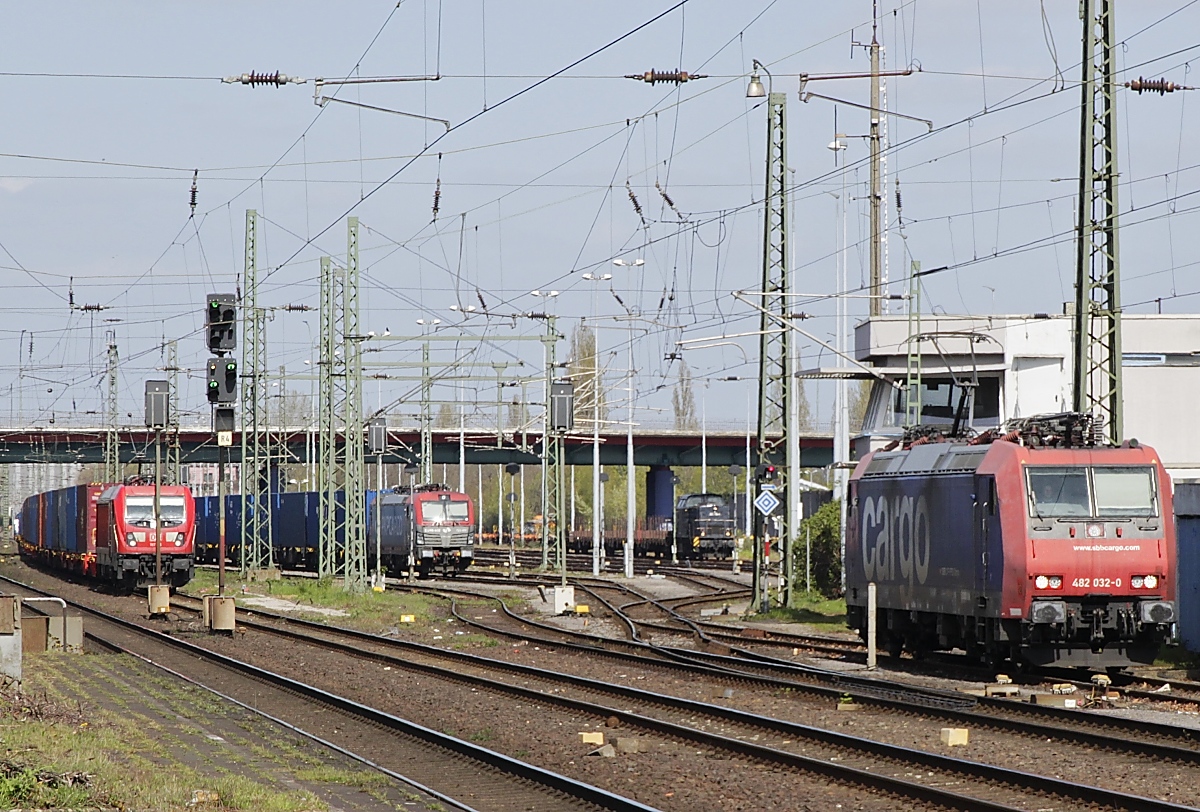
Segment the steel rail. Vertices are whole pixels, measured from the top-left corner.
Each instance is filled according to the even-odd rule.
[[[251,678],[289,691],[318,704],[327,705],[352,717],[434,746],[488,767],[506,776],[536,784],[550,791],[560,793],[586,804],[614,812],[658,812],[653,807],[469,742],[439,732],[338,695],[266,670],[75,602],[68,601],[69,605],[104,622]],[[44,591],[1,575],[0,580],[34,593],[46,595]],[[88,633],[94,639],[103,639],[94,633]],[[138,655],[148,662],[154,662],[143,655]],[[113,646],[111,641],[103,641],[106,645]]]
[[[1188,807],[1027,772],[891,745],[731,708],[533,667],[406,641],[398,641],[355,630],[279,616],[254,610],[253,614],[271,616],[272,620],[326,634],[412,651],[486,670],[502,670],[531,678],[569,685],[578,689],[718,719],[868,756],[1019,788],[1030,791],[1133,812],[1184,810]],[[631,725],[702,745],[717,746],[730,752],[810,771],[819,770],[859,786],[865,785],[911,799],[940,803],[952,809],[1005,809],[1009,807],[912,782],[751,743],[613,707],[496,680],[375,651],[335,640],[314,638],[312,634],[261,623],[252,623],[252,627],[361,658],[543,703],[554,704],[601,718],[615,716]],[[1200,752],[1154,745],[1140,754],[1200,763]],[[1112,746],[1114,742],[1093,737],[1086,743]]]

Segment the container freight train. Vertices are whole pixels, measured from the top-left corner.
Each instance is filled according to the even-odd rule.
[[[33,495],[24,500],[20,516],[18,539],[21,558],[59,570],[97,579],[132,590],[156,583],[156,552],[161,554],[163,582],[178,588],[192,579],[194,560],[195,505],[189,490],[179,486],[160,487],[158,548],[155,541],[154,486],[135,485],[81,485]]]
[[[412,549],[414,570],[424,578],[434,573],[457,574],[472,564],[475,542],[475,511],[470,497],[441,485],[422,485],[410,492],[406,487],[385,491],[380,506],[383,519],[379,538],[383,565],[386,572],[396,574],[408,572],[408,555]],[[273,556],[276,565],[284,569],[318,572],[320,544],[320,498],[316,492],[272,494],[271,529]],[[197,525],[196,546],[198,562],[215,564],[218,560],[219,510],[216,497],[197,498]],[[241,496],[227,496],[226,515],[226,560],[240,562],[241,516]],[[370,490],[366,495],[368,567],[374,569],[376,537],[376,492]],[[336,494],[336,510],[340,526],[344,519],[344,493]]]
[[[877,641],[892,655],[959,648],[986,661],[1116,669],[1153,660],[1160,646],[1175,634],[1176,553],[1170,481],[1155,451],[1132,440],[1118,448],[1093,445],[1093,427],[1088,416],[1057,415],[1023,420],[1006,436],[984,435],[969,444],[918,440],[906,448],[873,452],[860,461],[851,478],[845,566],[849,625],[866,638],[868,584],[877,585]]]
[[[424,485],[413,490],[399,489],[381,494],[378,505],[369,504],[367,527],[368,550],[374,549],[375,541],[379,539],[383,568],[390,573],[407,572],[411,567],[424,578],[436,571],[446,575],[454,575],[466,569],[473,560],[475,516],[472,502],[466,494],[451,491],[440,485]]]

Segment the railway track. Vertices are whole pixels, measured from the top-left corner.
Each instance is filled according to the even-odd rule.
[[[1159,801],[1132,797],[1120,792],[1070,784],[1053,779],[926,752],[908,750],[857,737],[749,713],[727,707],[474,655],[280,616],[255,610],[244,614],[241,622],[253,631],[285,636],[297,644],[323,647],[343,655],[420,673],[423,677],[468,684],[473,690],[497,693],[521,700],[552,704],[595,717],[619,719],[621,728],[670,738],[737,757],[810,772],[820,769],[840,780],[861,787],[868,778],[872,788],[910,801],[941,804],[946,808],[993,808],[985,804],[1018,809],[1035,798],[1069,800],[1080,808],[1141,809],[1171,809]],[[1170,759],[1180,763],[1200,764],[1200,751],[1150,745],[1131,747],[1121,742],[1121,751],[1152,759]],[[971,781],[970,801],[958,792],[947,793],[939,787]],[[1086,746],[1117,746],[1117,742],[1096,736],[1079,738]],[[879,773],[921,774],[918,780],[898,780]],[[1046,736],[1046,728],[1028,734]]]
[[[1200,763],[1200,730],[1084,711],[1032,704],[994,697],[977,697],[957,692],[922,688],[905,683],[777,660],[737,656],[630,641],[614,641],[564,629],[548,623],[517,615],[497,600],[497,614],[514,621],[510,628],[484,623],[462,613],[456,613],[457,619],[486,631],[549,646],[569,646],[581,652],[627,658],[634,655],[657,667],[723,678],[733,683],[743,680],[808,693],[833,701],[842,696],[916,718],[935,718],[965,726],[1008,731],[1043,740],[1048,738],[1074,742],[1083,746],[1184,763]],[[449,594],[466,597],[471,594],[460,590]]]
[[[1010,720],[1001,715],[990,721],[985,716],[995,712],[989,705],[1014,707],[1014,703],[994,699],[992,703],[980,702],[970,697],[953,696],[951,702],[944,702],[947,692],[926,691],[924,702],[913,703],[908,696],[886,697],[889,689],[901,694],[909,691],[880,686],[878,680],[864,680],[861,689],[849,675],[832,675],[838,683],[821,686],[805,686],[797,677],[803,670],[793,667],[790,677],[755,675],[746,671],[748,664],[732,658],[711,658],[707,664],[678,660],[674,663],[642,657],[642,666],[660,669],[667,668],[692,674],[727,685],[742,686],[738,692],[751,685],[794,693],[816,693],[829,701],[839,694],[854,692],[865,704],[892,716],[899,714],[914,719],[936,718],[969,726],[974,730],[1005,730],[1019,733],[1033,741],[1032,747],[1044,746],[1047,740],[1054,741],[1056,749],[1065,743],[1074,743],[1090,752],[1114,752],[1154,762],[1185,765],[1190,769],[1198,760],[1194,741],[1178,744],[1150,742],[1153,726],[1148,726],[1135,736],[1136,725],[1115,734],[1055,729],[1070,715],[1096,716],[1102,727],[1110,723],[1105,717],[1093,714],[1053,713],[1056,709],[1038,707],[1033,713],[1041,713],[1042,724],[1029,725],[1029,720]],[[701,710],[700,706],[680,706],[648,714],[642,703],[648,707],[663,701],[655,694],[644,696],[618,684],[615,695],[605,695],[593,679],[575,678],[583,687],[575,686],[570,690],[599,693],[604,704],[591,700],[592,707],[575,706],[581,712],[596,715],[607,713],[619,716],[625,725],[631,703],[637,702],[638,717],[645,716],[651,721],[628,718],[629,725],[641,731],[688,742],[693,746],[729,753],[730,757],[764,759],[767,754],[741,748],[749,740],[773,750],[786,751],[791,743],[802,749],[805,757],[815,757],[823,763],[833,758],[840,765],[858,769],[891,771],[901,775],[921,775],[948,787],[958,782],[987,784],[984,799],[977,798],[965,805],[947,806],[945,798],[935,804],[939,808],[1025,808],[1024,803],[1006,795],[1023,782],[1038,789],[1017,789],[1019,793],[1048,791],[1060,797],[1060,786],[1037,776],[1030,778],[1005,776],[1006,789],[986,783],[972,771],[990,766],[969,764],[966,775],[943,775],[941,767],[931,770],[925,766],[889,760],[878,753],[838,749],[846,746],[844,741],[820,743],[800,738],[804,727],[778,719],[764,719],[758,715],[727,716],[729,709],[722,708],[717,718],[704,723],[732,742],[709,741],[705,743],[670,726],[694,724]],[[384,649],[364,655],[373,658],[386,657],[390,668],[402,668],[404,662],[415,659],[414,649],[404,649],[397,642],[342,630],[332,630],[323,624],[303,624],[291,618],[282,619],[270,618],[268,622],[294,627],[312,626],[316,633],[338,636],[353,634],[353,639],[337,641],[341,656],[362,655],[367,646],[383,645]],[[1126,797],[1117,790],[1095,790],[1102,793],[1111,793],[1105,801],[1090,788],[1086,792],[1073,794],[1071,804],[1063,806],[1061,796],[1057,801],[1043,797],[1032,801],[1039,808],[1183,809],[1160,801]],[[472,687],[479,690],[509,682],[534,680],[549,681],[570,678],[555,671],[534,676],[531,672],[499,678],[494,669],[512,666],[489,664],[486,671],[476,674],[480,681]],[[471,668],[457,653],[433,649],[436,654],[420,655],[441,658],[449,680]],[[565,696],[566,690],[560,682],[525,688],[534,692],[523,697],[527,701],[558,695],[584,702],[589,700]],[[812,764],[776,756],[772,763],[777,767],[787,766],[801,773],[814,768]],[[846,786],[864,787],[860,776],[856,784],[853,771],[845,775]],[[627,654],[616,655],[608,651],[607,656],[618,657],[622,664],[634,663],[634,659]],[[918,800],[914,794],[903,795],[908,805],[931,802]],[[691,658],[697,652],[679,652],[667,657]],[[954,703],[981,706],[965,710],[955,710]],[[532,640],[541,640],[526,629],[520,636]],[[459,611],[457,617],[465,623],[474,619]],[[270,613],[255,611],[252,615],[261,618]],[[514,618],[514,622],[529,623],[526,618]],[[1179,729],[1171,728],[1171,735],[1180,736]],[[760,668],[762,664],[752,663],[749,668]],[[875,788],[872,792],[893,792]],[[828,731],[814,733],[820,738]],[[456,589],[449,591],[461,593],[467,590]],[[872,694],[871,687],[882,689]],[[819,751],[817,747],[834,748]],[[1026,710],[1031,706],[1015,706]]]
[[[346,698],[77,603],[67,602],[85,616],[89,642],[105,649],[135,656],[357,759],[381,773],[428,793],[453,809],[504,812],[530,810],[613,810],[617,812],[647,812],[651,807],[570,778],[360,704]],[[11,579],[0,578],[17,595],[49,594]]]

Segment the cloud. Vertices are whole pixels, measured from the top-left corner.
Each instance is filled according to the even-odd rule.
[[[33,184],[33,180],[28,178],[0,178],[0,190],[15,194],[24,190]]]

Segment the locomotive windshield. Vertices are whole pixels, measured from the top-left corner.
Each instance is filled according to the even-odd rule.
[[[421,522],[426,523],[468,522],[468,501],[438,501],[423,501],[419,502],[421,509]]]
[[[1153,478],[1153,469],[1149,467],[1113,467],[1107,468],[1095,467],[1093,471],[1097,515],[1101,517],[1151,517],[1157,515]]]
[[[715,494],[695,494],[681,497],[677,505],[677,509],[684,509],[698,507],[722,507],[726,506],[726,501],[725,497]]]
[[[1157,515],[1152,468],[1146,466],[1099,467],[1031,467],[1027,469],[1030,515],[1041,518],[1081,517],[1118,518]]]
[[[152,496],[131,496],[126,498],[125,522],[131,525],[141,527],[152,527],[154,523],[154,500]],[[165,496],[160,496],[160,512],[163,528],[183,525],[186,515],[183,496]]]

